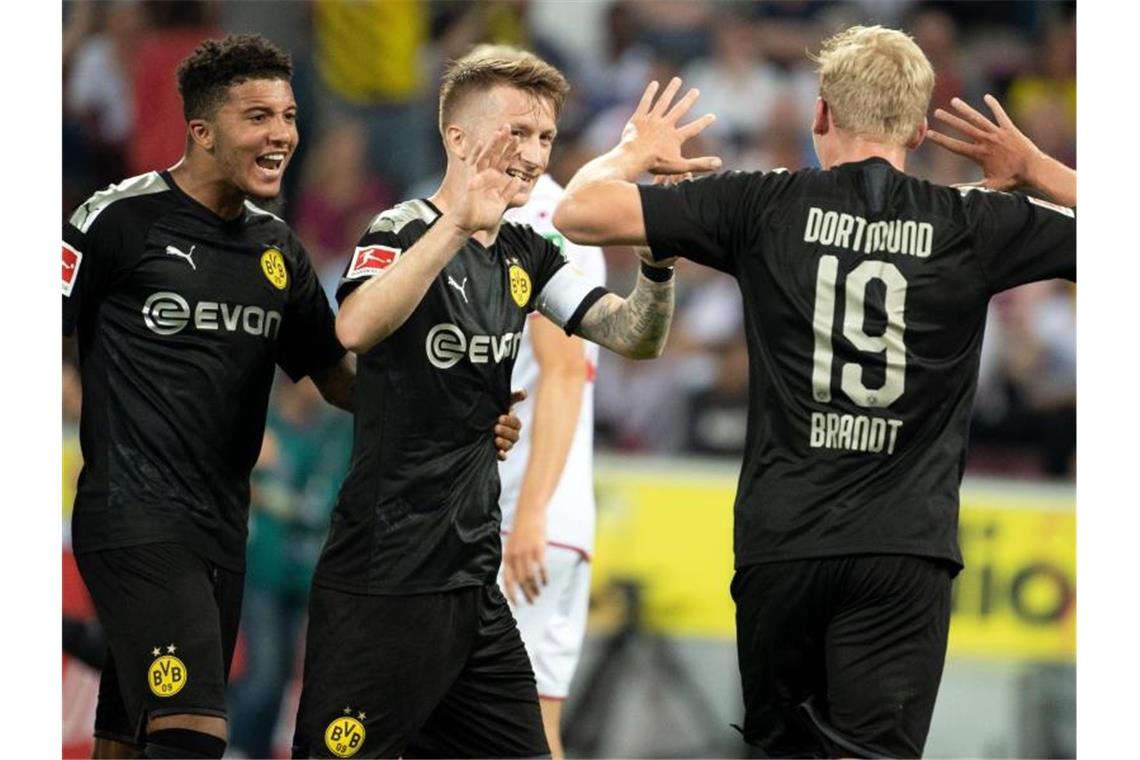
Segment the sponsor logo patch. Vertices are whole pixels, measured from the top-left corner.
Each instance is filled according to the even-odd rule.
[[[275,339],[282,321],[282,313],[276,310],[266,310],[257,306],[208,301],[200,301],[192,309],[189,302],[179,294],[163,290],[148,297],[142,308],[143,321],[151,331],[162,336],[175,335],[191,324],[199,331],[209,331],[234,333],[243,332],[249,335]]]
[[[343,715],[336,718],[326,728],[324,736],[327,749],[336,756],[342,758],[348,758],[354,756],[360,749],[365,739],[366,732],[362,721],[366,718],[365,712],[357,712],[354,717],[350,708],[346,707]]]
[[[70,296],[83,256],[81,252],[64,242],[62,245],[62,287],[64,296]]]
[[[270,247],[264,251],[260,260],[262,270],[269,282],[280,290],[284,290],[288,283],[288,274],[282,253],[278,249]]]
[[[147,677],[148,686],[154,695],[163,698],[173,697],[183,689],[188,679],[188,672],[185,665],[181,659],[174,655],[178,648],[172,643],[165,647],[154,647],[150,654],[156,658],[149,667]]]
[[[512,297],[516,304],[521,308],[525,308],[530,298],[532,288],[531,281],[528,274],[522,267],[517,264],[511,264],[509,271],[510,288]]]
[[[379,275],[387,268],[396,261],[401,253],[401,249],[378,245],[356,247],[353,256],[351,263],[346,274],[346,279],[355,279]]]

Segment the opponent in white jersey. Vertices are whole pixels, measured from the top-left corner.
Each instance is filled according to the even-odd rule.
[[[595,506],[593,487],[593,382],[598,358],[598,345],[565,334],[548,320],[528,319],[512,378],[512,388],[525,388],[529,397],[512,408],[524,425],[511,457],[500,463],[502,524],[504,547],[500,581],[511,604],[534,670],[547,739],[554,759],[563,756],[559,730],[562,702],[567,695],[585,633],[590,577],[589,559],[594,546]],[[599,285],[605,284],[605,263],[601,250],[565,241],[552,224],[553,211],[564,190],[546,174],[537,181],[528,204],[507,213],[507,221],[530,224],[536,231],[558,243],[568,260]],[[521,589],[525,602],[515,595]]]

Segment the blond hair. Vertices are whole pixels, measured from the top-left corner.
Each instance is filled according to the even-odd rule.
[[[912,38],[900,31],[876,25],[851,27],[825,40],[819,55],[808,55],[817,65],[820,76],[820,97],[827,103],[836,126],[864,137],[904,146],[923,123],[934,86],[934,72],[925,55]]]
[[[446,125],[452,122],[459,107],[471,94],[483,92],[497,85],[512,87],[549,101],[553,106],[555,118],[559,113],[570,87],[564,75],[556,68],[529,52],[505,45],[480,45],[448,66],[442,78],[439,105],[439,126],[442,133]]]

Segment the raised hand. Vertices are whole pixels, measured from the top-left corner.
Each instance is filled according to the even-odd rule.
[[[482,230],[490,230],[499,224],[511,198],[521,190],[524,180],[509,175],[506,171],[511,161],[519,152],[519,140],[511,135],[510,126],[504,125],[497,130],[489,143],[478,143],[462,162],[465,169],[465,190],[452,212],[454,223],[469,234]]]
[[[1010,190],[1028,184],[1033,164],[1043,155],[1036,145],[1015,126],[995,97],[987,94],[984,99],[996,118],[996,124],[959,98],[954,98],[950,103],[959,115],[952,114],[942,109],[936,109],[934,116],[941,122],[954,128],[971,140],[967,141],[954,138],[932,129],[927,132],[928,139],[947,150],[970,159],[982,168],[985,177],[976,185],[998,190]]]
[[[683,81],[675,76],[657,98],[658,84],[655,80],[648,85],[636,110],[623,129],[620,147],[633,152],[645,170],[655,174],[676,174],[713,171],[721,167],[721,158],[713,156],[686,159],[682,155],[682,147],[686,141],[698,134],[715,121],[714,114],[707,114],[682,126],[678,126],[679,120],[688,112],[699,96],[698,89],[692,88],[679,100],[670,106]]]

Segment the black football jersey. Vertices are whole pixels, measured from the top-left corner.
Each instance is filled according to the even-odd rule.
[[[260,450],[275,363],[295,380],[336,363],[345,352],[336,339],[332,311],[299,241],[281,220],[247,202],[239,218],[223,220],[182,192],[167,172],[153,172],[127,180],[94,195],[75,211],[63,229],[63,333],[77,332],[83,391],[81,442],[84,461],[73,510],[72,537],[76,552],[168,541],[186,543],[219,565],[239,571],[244,565],[250,473]]]
[[[1075,280],[1075,211],[1015,194],[943,187],[905,175],[880,158],[819,170],[721,174],[671,187],[640,188],[647,238],[656,257],[683,256],[735,276],[742,292],[750,371],[750,401],[745,454],[735,504],[734,542],[736,567],[762,562],[858,553],[904,553],[940,558],[962,565],[957,540],[958,499],[988,300],[993,294],[1027,282],[1058,277]]]
[[[605,293],[564,260],[558,248],[527,226],[504,222],[490,249],[470,239],[438,275],[405,323],[358,359],[354,406],[353,460],[332,514],[330,533],[316,571],[317,584],[356,593],[412,594],[494,583],[500,562],[500,488],[492,427],[509,406],[511,374],[528,312],[538,309],[572,333],[587,308]],[[429,201],[413,199],[378,215],[355,250],[336,294],[340,303],[367,278],[378,276],[409,250],[441,214]]]

